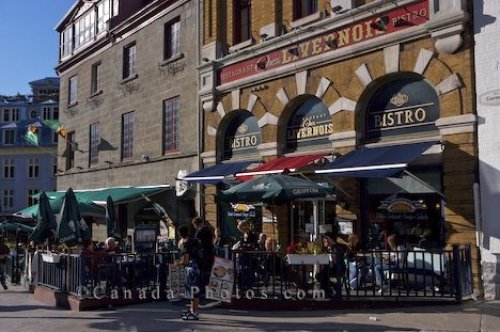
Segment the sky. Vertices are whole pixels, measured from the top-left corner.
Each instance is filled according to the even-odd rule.
[[[59,35],[54,29],[71,7],[78,0],[0,0],[0,95],[31,94],[29,82],[48,77],[57,77],[55,70],[58,61]]]

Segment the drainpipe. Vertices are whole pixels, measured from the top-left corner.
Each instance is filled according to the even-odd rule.
[[[197,105],[196,105],[198,114],[197,118],[198,134],[197,155],[197,159],[198,169],[201,169],[202,165],[201,154],[203,142],[203,125],[202,116],[204,116],[201,105],[200,101],[200,97],[198,93],[197,100]],[[201,9],[205,1],[196,1],[197,11],[197,21],[198,29],[196,29],[197,33],[197,41],[196,56],[198,64],[200,66],[201,52],[201,44],[202,40],[201,36],[203,32],[200,28],[202,25],[202,11]],[[204,204],[203,203],[204,199],[200,189],[201,185],[197,184],[196,183],[198,195],[198,209],[200,216],[204,219],[205,212],[203,208]],[[196,78],[197,76],[197,91],[200,91],[200,80],[199,69],[197,69]]]

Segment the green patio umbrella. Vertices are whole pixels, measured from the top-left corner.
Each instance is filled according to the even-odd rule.
[[[69,188],[65,194],[61,209],[56,235],[57,241],[61,244],[65,244],[69,246],[74,246],[85,241],[90,239],[90,231],[86,223],[81,217],[78,202],[72,188]]]
[[[19,229],[19,232],[26,233],[30,233],[32,232],[34,228],[27,225],[9,221],[5,221],[0,223],[0,232],[16,233]]]
[[[313,181],[282,174],[267,174],[239,184],[227,190],[223,191],[218,196],[221,200],[231,202],[242,202],[251,203],[260,202],[269,203],[274,205],[278,205],[289,202],[295,199],[304,198],[325,197],[328,193],[328,188],[319,185]]]
[[[52,237],[55,232],[57,228],[57,223],[51,206],[48,198],[44,191],[42,192],[39,198],[38,209],[36,217],[37,221],[35,228],[30,236],[30,240],[34,241],[36,245],[43,243],[47,239]]]
[[[113,200],[111,196],[112,195],[108,195],[106,203],[106,215],[107,235],[109,237],[113,237],[116,233],[116,220],[114,206]]]

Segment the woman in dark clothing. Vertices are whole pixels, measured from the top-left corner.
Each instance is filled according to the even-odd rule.
[[[199,254],[202,249],[198,240],[188,237],[188,227],[184,225],[179,227],[179,235],[183,240],[183,244],[181,248],[181,256],[179,260],[175,261],[175,265],[185,266],[185,298],[190,300],[190,310],[183,313],[182,318],[184,320],[198,320],[198,312],[200,291],[202,286],[202,278],[199,266],[199,261],[200,259]]]

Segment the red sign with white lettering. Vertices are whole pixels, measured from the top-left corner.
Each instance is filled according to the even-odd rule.
[[[358,22],[328,32],[299,42],[291,46],[281,48],[258,57],[255,57],[245,61],[222,68],[219,72],[219,84],[223,84],[247,77],[291,63],[344,47],[350,46],[364,41],[423,24],[429,21],[429,9],[428,0],[425,0],[420,2],[391,10]]]

